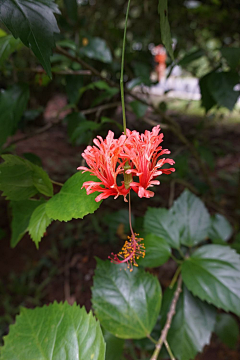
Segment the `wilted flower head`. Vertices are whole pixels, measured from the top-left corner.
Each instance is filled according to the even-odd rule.
[[[163,135],[160,131],[159,124],[150,131],[145,131],[144,135],[134,131],[126,130],[126,135],[121,135],[118,139],[114,139],[114,133],[109,131],[105,141],[99,136],[93,141],[96,146],[88,146],[82,155],[86,161],[89,168],[81,166],[77,170],[88,171],[99,178],[100,182],[89,181],[84,183],[82,187],[86,188],[87,194],[90,194],[96,191],[102,193],[95,198],[97,202],[110,196],[118,197],[119,195],[123,195],[125,200],[127,195],[131,189],[135,191],[141,199],[143,197],[149,198],[155,195],[152,191],[146,190],[150,187],[161,183],[155,178],[162,174],[169,174],[175,171],[175,168],[161,169],[164,164],[174,165],[174,160],[167,158],[159,159],[159,157],[165,154],[170,154],[170,151],[161,147],[160,144],[163,140]],[[117,175],[131,175],[129,180],[122,181],[121,185],[117,185]]]

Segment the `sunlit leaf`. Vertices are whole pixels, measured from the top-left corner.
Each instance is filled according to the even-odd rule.
[[[22,238],[27,231],[29,225],[30,219],[35,209],[42,205],[44,201],[28,200],[24,200],[20,201],[11,201],[12,214],[11,231],[12,231],[11,236],[11,247],[15,247]]]
[[[46,203],[43,203],[34,210],[31,216],[28,227],[28,231],[32,239],[35,243],[38,249],[39,243],[45,232],[47,228],[50,224],[52,220],[47,216],[46,211]]]
[[[77,219],[82,218],[86,215],[93,212],[100,206],[101,202],[96,202],[95,199],[99,193],[96,192],[87,196],[86,191],[82,186],[84,182],[92,180],[93,181],[99,181],[96,177],[92,176],[88,173],[78,172],[71,177],[70,177],[61,189],[59,193],[53,196],[47,203],[46,208],[46,212],[49,218],[56,220],[63,221],[69,221],[72,219]]]
[[[41,308],[30,309],[22,308],[19,316],[17,316],[15,325],[11,325],[9,334],[4,339],[4,345],[2,348],[2,359],[7,360],[71,360],[75,359],[82,360],[105,360],[105,344],[100,326],[91,313],[87,314],[85,307],[81,308],[75,304],[71,306],[66,302],[64,304],[56,302],[47,306],[46,305]]]

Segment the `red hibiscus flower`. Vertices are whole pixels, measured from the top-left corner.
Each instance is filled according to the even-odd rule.
[[[156,177],[162,174],[169,174],[175,171],[175,168],[161,169],[164,164],[174,165],[174,160],[167,158],[159,159],[159,157],[165,154],[170,154],[170,151],[159,146],[163,139],[163,135],[160,131],[160,126],[158,125],[152,129],[152,132],[146,130],[145,133],[140,135],[137,131],[131,131],[127,129],[127,138],[124,144],[124,150],[121,156],[128,159],[132,169],[125,170],[127,174],[131,174],[139,177],[139,181],[133,181],[130,186],[137,193],[140,198],[144,197],[149,198],[155,196],[152,191],[146,189],[160,184],[160,181],[156,180]]]
[[[93,141],[96,146],[88,146],[82,155],[86,162],[89,168],[81,166],[77,170],[88,171],[99,178],[102,182],[89,181],[84,183],[82,187],[86,188],[87,194],[90,194],[96,191],[102,193],[95,198],[97,202],[110,196],[117,198],[121,194],[126,202],[126,196],[132,188],[137,193],[140,198],[144,197],[149,198],[155,194],[147,189],[161,183],[155,178],[162,174],[169,174],[175,171],[175,168],[161,169],[164,164],[174,165],[174,160],[167,158],[159,159],[159,157],[165,154],[170,154],[170,151],[161,147],[160,144],[163,140],[163,135],[160,131],[159,125],[152,129],[152,132],[148,131],[141,135],[136,131],[131,131],[127,129],[126,135],[121,135],[119,139],[114,139],[114,133],[109,131],[105,141],[99,136]],[[117,176],[124,173],[125,179],[120,186],[117,183]],[[134,181],[131,176],[135,177]]]

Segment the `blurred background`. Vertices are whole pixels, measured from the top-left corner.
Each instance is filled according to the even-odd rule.
[[[239,99],[240,47],[239,21],[240,17],[240,5],[238,0],[179,1],[169,0],[168,16],[173,40],[174,61],[169,57],[161,41],[157,2],[152,0],[132,0],[128,24],[124,78],[126,93],[127,127],[142,132],[160,123],[164,136],[163,147],[171,149],[171,156],[176,162],[176,174],[161,177],[161,185],[155,188],[155,196],[150,200],[133,196],[133,212],[135,228],[141,232],[144,215],[148,207],[169,207],[186,187],[203,199],[211,213],[219,212],[228,219],[234,230],[230,243],[240,252],[239,222],[240,218],[240,103]],[[0,154],[11,153],[25,158],[43,167],[55,182],[64,183],[82,163],[81,153],[97,134],[105,137],[110,128],[118,137],[122,131],[122,117],[119,88],[123,31],[127,4],[125,0],[67,0],[56,1],[61,12],[56,17],[60,32],[55,34],[56,45],[51,56],[52,80],[47,74],[31,51],[11,35],[5,26],[0,22]],[[70,303],[76,302],[90,310],[92,278],[96,264],[94,256],[106,259],[112,251],[118,252],[129,232],[127,207],[121,199],[107,199],[95,213],[81,220],[73,220],[67,223],[55,222],[48,228],[38,250],[26,232],[21,233],[16,243],[12,241],[13,215],[8,202],[1,196],[0,219],[1,262],[0,271],[0,337],[8,333],[9,324],[13,323],[20,306],[34,307],[54,301],[66,300]],[[227,359],[239,359],[240,350],[239,333],[239,319],[235,318],[234,341],[223,341],[214,333],[211,342],[196,359],[200,360]],[[125,344],[124,359],[149,359],[149,342],[130,341]],[[163,288],[168,286],[175,271],[174,263],[170,260],[163,266],[150,271],[159,277]],[[11,133],[5,136],[4,122],[10,109],[15,109],[16,121]],[[53,191],[58,192],[61,188],[55,183]]]

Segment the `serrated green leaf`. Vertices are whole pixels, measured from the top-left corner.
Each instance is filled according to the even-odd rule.
[[[52,50],[55,44],[54,39],[54,33],[58,33],[59,31],[56,20],[53,13],[60,13],[56,4],[51,0],[2,0],[0,7],[0,19],[11,32],[15,38],[19,38],[27,47],[31,48],[36,57],[37,57],[46,71],[49,77],[51,77],[51,71],[50,58]]]
[[[211,334],[214,328],[216,315],[216,311],[214,307],[200,300],[192,295],[184,285],[177,304],[176,311],[167,336],[168,342],[173,353],[177,359],[186,360],[194,359],[197,353],[201,351],[205,345],[210,342]],[[164,326],[175,289],[172,290],[168,289],[164,292],[161,313],[162,317],[161,322],[162,326]]]
[[[232,315],[228,314],[223,314],[223,313],[217,315],[217,319],[214,331],[223,343],[227,345],[229,348],[234,349],[236,346],[238,341],[239,335],[239,327],[237,322]]]
[[[71,306],[66,302],[64,304],[56,302],[47,306],[46,305],[41,308],[30,309],[22,308],[19,316],[17,316],[15,324],[10,326],[10,332],[4,339],[4,345],[2,348],[2,360],[71,360],[75,359],[82,360],[105,360],[105,345],[101,329],[99,324],[93,316],[91,312],[88,315],[85,308],[81,308],[75,304]]]
[[[161,304],[161,290],[159,282],[156,277],[140,269],[134,268],[131,273],[124,264],[114,264],[109,261],[104,261],[97,259],[97,266],[94,278],[94,284],[92,290],[92,302],[94,310],[102,326],[117,337],[125,339],[140,339],[145,337],[150,334],[157,320]]]
[[[101,61],[105,63],[111,63],[112,61],[112,57],[111,52],[105,40],[102,39],[98,37],[93,37],[95,38],[90,38],[89,37],[87,46],[82,47],[79,52],[80,52],[80,55],[84,55],[89,58]]]
[[[148,208],[144,218],[144,229],[147,233],[151,233],[164,239],[171,247],[176,248],[180,248],[179,234],[178,229],[176,225],[174,217],[171,215],[167,209],[159,208]]]
[[[84,173],[78,172],[70,178],[67,181],[61,189],[59,193],[53,196],[48,202],[46,206],[46,212],[49,218],[51,218],[54,220],[65,221],[69,221],[74,218],[75,219],[83,218],[86,214],[93,213],[100,206],[101,202],[96,202],[95,199],[99,193],[96,192],[87,196],[85,188],[81,189],[84,182],[92,180],[93,181],[99,181],[95,176],[92,176],[88,173]]]
[[[32,175],[32,170],[26,166],[22,165],[9,166],[1,163],[0,168],[0,189],[3,193],[2,192],[2,196],[6,196],[6,198],[11,200],[18,201],[22,200],[27,199],[35,195],[38,191],[33,184]]]
[[[153,234],[148,234],[144,239],[144,243],[146,251],[145,257],[138,260],[138,264],[143,266],[152,268],[160,266],[166,262],[169,258],[171,254],[171,249],[167,242],[164,239]]]
[[[122,358],[123,351],[124,347],[124,340],[116,337],[104,329],[103,328],[103,332],[104,338],[106,342],[106,360],[121,360]]]
[[[43,169],[27,160],[13,155],[1,155],[5,162],[0,165],[0,190],[3,191],[3,196],[5,196],[11,200],[18,201],[26,199],[33,196],[39,192],[49,197],[53,195],[53,187],[51,182],[47,174]]]
[[[15,247],[22,238],[27,231],[29,224],[30,219],[34,211],[39,205],[43,204],[43,201],[29,200],[24,200],[22,201],[11,201],[12,214],[11,231],[12,231],[11,238],[11,248]]]
[[[28,227],[28,231],[32,239],[35,243],[37,248],[39,247],[38,245],[46,230],[52,221],[47,215],[46,212],[46,203],[44,203],[36,208],[33,212],[30,219]]]
[[[203,202],[196,196],[186,189],[174,203],[171,209],[171,213],[175,219],[175,226],[178,226],[180,234],[180,241],[182,245],[191,246],[195,245],[207,238],[210,225],[210,216]]]
[[[2,66],[6,60],[8,60],[10,55],[21,47],[21,45],[20,40],[16,39],[11,35],[6,35],[8,36],[1,37],[0,40],[0,66]]]
[[[16,131],[17,125],[21,118],[26,108],[28,102],[29,96],[29,89],[27,85],[23,85],[17,84],[19,85],[15,85],[7,90],[0,92],[0,115],[1,113],[0,122],[0,146],[2,146],[6,141],[8,137],[12,135]]]
[[[32,166],[33,172],[33,183],[36,188],[40,193],[45,195],[49,197],[53,196],[53,186],[51,181],[48,175],[42,168],[38,166],[33,164]]]
[[[168,0],[159,0],[158,11],[160,15],[160,23],[161,37],[162,41],[166,48],[168,52],[172,59],[173,61],[174,59],[174,57],[172,47],[172,41],[170,28],[168,18]]]
[[[211,223],[209,231],[209,238],[215,243],[217,243],[221,244],[224,242],[228,241],[232,235],[233,231],[231,224],[228,221],[223,215],[219,214],[216,214],[211,217]]]
[[[133,111],[138,118],[140,118],[144,116],[148,108],[148,106],[144,104],[143,104],[139,101],[135,100],[137,101],[133,101],[128,105],[130,105]]]
[[[189,290],[201,299],[227,311],[231,311],[240,316],[240,256],[232,249],[226,246],[216,245],[206,245],[195,251],[182,265],[182,274],[183,280]]]

